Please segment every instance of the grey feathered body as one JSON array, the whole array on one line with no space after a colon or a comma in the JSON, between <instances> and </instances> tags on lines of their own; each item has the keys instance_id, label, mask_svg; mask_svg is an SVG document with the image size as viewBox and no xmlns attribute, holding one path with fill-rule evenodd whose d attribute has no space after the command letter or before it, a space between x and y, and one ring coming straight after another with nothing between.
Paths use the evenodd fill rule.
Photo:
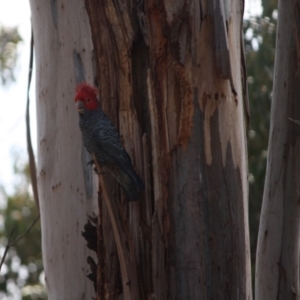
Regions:
<instances>
[{"instance_id":1,"label":"grey feathered body","mask_svg":"<svg viewBox=\"0 0 300 300\"><path fill-rule=\"evenodd\" d=\"M122 187L127 197L131 201L139 200L138 199L140 195L140 191L144 189L144 183L136 173L132 165L130 157L123 147L119 136L118 132L104 112L99 108L96 110L90 111L86 110L83 114L80 114L80 119L79 124L82 134L84 145L90 153L94 153L101 167L105 167L112 174Z\"/></svg>"}]
</instances>

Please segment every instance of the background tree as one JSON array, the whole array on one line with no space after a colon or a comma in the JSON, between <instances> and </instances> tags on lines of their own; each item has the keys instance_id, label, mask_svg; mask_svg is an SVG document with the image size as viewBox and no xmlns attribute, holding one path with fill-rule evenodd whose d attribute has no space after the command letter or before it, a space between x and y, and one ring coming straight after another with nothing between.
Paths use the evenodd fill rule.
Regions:
<instances>
[{"instance_id":1,"label":"background tree","mask_svg":"<svg viewBox=\"0 0 300 300\"><path fill-rule=\"evenodd\" d=\"M273 75L275 48L276 29L277 23L276 15L277 3L273 3L272 9L269 9L270 5L263 2L263 12L262 16L252 17L244 21L245 42L245 46L248 80L248 86L251 116L248 134L249 168L249 215L250 229L251 247L252 273L254 276L255 265L258 230L261 206L262 201L266 167L268 141L270 118L270 111L272 95Z\"/></svg>"},{"instance_id":2,"label":"background tree","mask_svg":"<svg viewBox=\"0 0 300 300\"><path fill-rule=\"evenodd\" d=\"M293 299L299 296L299 185L299 141L300 127L295 121L300 120L299 99L299 70L300 6L298 1L287 2L279 1L276 53L274 72L274 82L269 143L267 170L259 232L256 266L256 274L255 289L256 299Z\"/></svg>"}]
</instances>

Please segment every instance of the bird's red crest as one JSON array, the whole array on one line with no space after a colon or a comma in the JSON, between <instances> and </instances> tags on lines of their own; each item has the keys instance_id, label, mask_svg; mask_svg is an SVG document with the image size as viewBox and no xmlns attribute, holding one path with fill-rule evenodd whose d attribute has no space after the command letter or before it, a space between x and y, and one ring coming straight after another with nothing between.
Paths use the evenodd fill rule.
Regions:
<instances>
[{"instance_id":1,"label":"bird's red crest","mask_svg":"<svg viewBox=\"0 0 300 300\"><path fill-rule=\"evenodd\" d=\"M88 96L91 97L96 97L98 92L96 88L84 82L77 85L76 89L76 93L75 100L76 102L76 99L80 99Z\"/></svg>"},{"instance_id":2,"label":"bird's red crest","mask_svg":"<svg viewBox=\"0 0 300 300\"><path fill-rule=\"evenodd\" d=\"M97 96L97 92L98 92L96 88L84 82L79 84L78 84L76 88L76 94L74 100L75 102L80 101L82 101L85 105L86 108L89 109L93 110L97 108L98 106Z\"/></svg>"}]
</instances>

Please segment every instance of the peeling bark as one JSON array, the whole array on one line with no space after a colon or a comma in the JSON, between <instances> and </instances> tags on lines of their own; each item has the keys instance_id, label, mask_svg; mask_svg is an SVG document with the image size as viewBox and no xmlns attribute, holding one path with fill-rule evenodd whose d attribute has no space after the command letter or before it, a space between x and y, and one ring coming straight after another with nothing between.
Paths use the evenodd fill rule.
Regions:
<instances>
[{"instance_id":1,"label":"peeling bark","mask_svg":"<svg viewBox=\"0 0 300 300\"><path fill-rule=\"evenodd\" d=\"M250 272L247 199L248 195L246 147L245 143L245 74L241 41L243 1L228 1L220 6L207 7L206 1L107 1L85 0L90 21L97 71L96 83L99 87L102 107L119 128L126 149L132 158L136 169L145 180L146 190L140 202L127 205L114 182L105 178L109 198L117 204L125 229L129 225L128 239L134 244L130 257L135 260L139 282L135 288L139 289L141 299L252 299ZM110 219L106 217L106 205L99 199L100 213L103 217L99 229L103 234L105 249L103 255L107 264L103 272L109 272L109 254L119 255L113 246L115 238L111 233ZM125 299L124 279L117 268L111 276L122 279L123 284L109 281L107 277L97 283L113 289L118 289ZM105 299L117 299L115 294L112 298L106 292Z\"/></svg>"}]
</instances>

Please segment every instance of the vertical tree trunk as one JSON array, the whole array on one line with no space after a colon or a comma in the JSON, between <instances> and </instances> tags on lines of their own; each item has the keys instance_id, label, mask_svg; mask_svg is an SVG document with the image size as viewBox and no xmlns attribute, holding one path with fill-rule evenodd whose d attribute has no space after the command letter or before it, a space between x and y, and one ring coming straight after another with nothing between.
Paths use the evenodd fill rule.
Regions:
<instances>
[{"instance_id":1,"label":"vertical tree trunk","mask_svg":"<svg viewBox=\"0 0 300 300\"><path fill-rule=\"evenodd\" d=\"M90 20L98 72L97 82L103 109L119 128L125 147L129 153L138 172L145 180L146 190L140 202L127 204L124 200L119 201L116 182L105 180L110 200L117 204L122 225L121 237L127 241L127 246L120 250L113 245L116 236L112 235L111 224L104 202L99 197L99 246L98 299L117 299L122 292L124 299L148 299L152 297L156 299L252 299L249 256L247 159L245 133L245 77L241 40L243 0L212 1L107 1L85 0ZM121 253L130 267L128 278L122 277L116 259Z\"/></svg>"},{"instance_id":2,"label":"vertical tree trunk","mask_svg":"<svg viewBox=\"0 0 300 300\"><path fill-rule=\"evenodd\" d=\"M84 79L91 81L93 77L92 70L92 49L89 24L84 4L80 1L30 0L34 35L37 84L36 88L37 102L38 148L38 182L42 230L42 244L48 299L52 300L65 299L90 299L94 293L92 284L87 280L86 276L90 271L86 262L88 254L85 242L80 235L87 218L86 215L93 210L93 204L96 194L91 177L91 170L84 172L86 168L86 162L81 160L82 152L85 159L78 127L78 118L73 101L76 82Z\"/></svg>"},{"instance_id":3,"label":"vertical tree trunk","mask_svg":"<svg viewBox=\"0 0 300 300\"><path fill-rule=\"evenodd\" d=\"M241 40L243 1L139 1L134 2L86 0L91 27L89 28L84 6L81 2L41 1L31 0L37 65L38 152L38 178L41 207L44 260L49 299L90 299L92 286L86 279L86 248L80 234L95 198L90 169L86 169L87 155L82 149L76 114L72 104L75 83L84 80L92 83L94 79L91 68L92 54L90 33L91 28L97 67L97 83L103 108L119 128L126 148L130 154L137 171L145 179L146 189L140 202L128 204L123 198L115 181L110 178L105 178L109 199L116 207L115 214L119 223L117 230L104 202L99 198L98 263L98 299L144 299L153 297L160 299L251 299L251 286L247 208L248 193L244 119L245 78Z\"/></svg>"},{"instance_id":4,"label":"vertical tree trunk","mask_svg":"<svg viewBox=\"0 0 300 300\"><path fill-rule=\"evenodd\" d=\"M257 253L256 268L255 292L257 300L270 299L297 299L300 293L299 286L299 229L300 211L299 202L300 196L299 192L300 186L299 182L300 174L300 126L291 120L300 120L300 104L299 100L300 94L299 76L300 56L300 6L299 1L279 1L277 38L272 106L267 171L260 224Z\"/></svg>"}]
</instances>

